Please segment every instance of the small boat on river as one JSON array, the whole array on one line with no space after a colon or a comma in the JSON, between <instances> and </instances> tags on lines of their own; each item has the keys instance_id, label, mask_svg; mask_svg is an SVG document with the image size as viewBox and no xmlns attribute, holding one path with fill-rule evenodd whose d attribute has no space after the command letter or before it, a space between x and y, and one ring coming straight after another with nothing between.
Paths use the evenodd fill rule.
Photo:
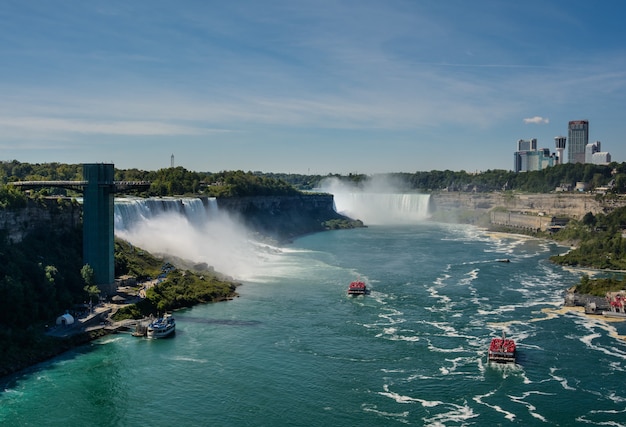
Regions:
<instances>
[{"instance_id":1,"label":"small boat on river","mask_svg":"<svg viewBox=\"0 0 626 427\"><path fill-rule=\"evenodd\" d=\"M626 319L626 296L623 290L619 292L611 292L607 293L607 299L610 309L611 310L602 311L602 316L608 317Z\"/></svg>"},{"instance_id":2,"label":"small boat on river","mask_svg":"<svg viewBox=\"0 0 626 427\"><path fill-rule=\"evenodd\" d=\"M352 296L365 295L369 292L365 283L366 282L364 282L360 280L356 280L351 282L348 289L347 294Z\"/></svg>"},{"instance_id":3,"label":"small boat on river","mask_svg":"<svg viewBox=\"0 0 626 427\"><path fill-rule=\"evenodd\" d=\"M507 363L515 363L516 355L516 345L513 339L506 339L504 331L502 334L502 338L493 338L490 344L488 355L488 362Z\"/></svg>"},{"instance_id":4,"label":"small boat on river","mask_svg":"<svg viewBox=\"0 0 626 427\"><path fill-rule=\"evenodd\" d=\"M171 315L166 313L163 317L159 318L148 325L146 335L148 338L155 339L164 338L169 336L175 333L175 319Z\"/></svg>"}]
</instances>

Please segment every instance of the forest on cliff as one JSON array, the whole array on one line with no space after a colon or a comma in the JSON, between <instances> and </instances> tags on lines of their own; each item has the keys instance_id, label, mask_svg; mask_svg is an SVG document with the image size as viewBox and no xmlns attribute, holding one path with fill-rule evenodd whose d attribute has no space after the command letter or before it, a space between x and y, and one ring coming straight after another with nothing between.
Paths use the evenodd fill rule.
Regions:
<instances>
[{"instance_id":1,"label":"forest on cliff","mask_svg":"<svg viewBox=\"0 0 626 427\"><path fill-rule=\"evenodd\" d=\"M589 212L579 221L570 221L567 227L554 235L556 239L566 241L577 242L577 247L563 255L551 257L551 261L559 264L580 267L588 267L600 269L626 270L626 223L626 206L614 210L607 214L594 215Z\"/></svg>"}]
</instances>

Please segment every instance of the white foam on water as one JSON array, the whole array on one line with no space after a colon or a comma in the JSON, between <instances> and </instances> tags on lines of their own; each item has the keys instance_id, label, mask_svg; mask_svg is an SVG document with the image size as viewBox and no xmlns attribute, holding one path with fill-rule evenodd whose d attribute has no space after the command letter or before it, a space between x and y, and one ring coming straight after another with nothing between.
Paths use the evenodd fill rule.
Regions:
<instances>
[{"instance_id":1,"label":"white foam on water","mask_svg":"<svg viewBox=\"0 0 626 427\"><path fill-rule=\"evenodd\" d=\"M115 342L119 342L125 338L119 336L115 337L108 336L108 337L99 339L94 341L93 342L94 345L104 345Z\"/></svg>"},{"instance_id":2,"label":"white foam on water","mask_svg":"<svg viewBox=\"0 0 626 427\"><path fill-rule=\"evenodd\" d=\"M626 352L623 343L616 338L617 334L614 327L610 326L606 321L592 319L587 316L575 316L573 321L591 333L577 337L576 337L590 349L597 351L610 356L626 360ZM607 347L593 342L604 335L595 330L598 329L605 331L609 336L613 336L619 344Z\"/></svg>"},{"instance_id":3,"label":"white foam on water","mask_svg":"<svg viewBox=\"0 0 626 427\"><path fill-rule=\"evenodd\" d=\"M396 413L387 412L387 411L379 411L375 405L371 405L363 404L362 408L364 412L368 412L376 414L384 418L391 418L406 424L409 422L405 419L409 417L409 411L405 411Z\"/></svg>"},{"instance_id":4,"label":"white foam on water","mask_svg":"<svg viewBox=\"0 0 626 427\"><path fill-rule=\"evenodd\" d=\"M208 363L208 359L200 359L184 356L176 356L172 358L171 359L171 360L189 362L197 363L201 364Z\"/></svg>"},{"instance_id":5,"label":"white foam on water","mask_svg":"<svg viewBox=\"0 0 626 427\"><path fill-rule=\"evenodd\" d=\"M514 413L504 410L501 406L487 403L485 400L489 398L495 394L499 390L493 390L485 394L473 396L473 400L479 404L483 405L492 409L499 413L502 413L504 416L504 418L510 421L514 421L516 417Z\"/></svg>"},{"instance_id":6,"label":"white foam on water","mask_svg":"<svg viewBox=\"0 0 626 427\"><path fill-rule=\"evenodd\" d=\"M439 368L440 372L444 375L470 375L470 372L460 372L458 368L462 366L466 366L476 359L473 357L457 357L453 359L446 358L444 362L450 362L451 366L448 367L442 366Z\"/></svg>"},{"instance_id":7,"label":"white foam on water","mask_svg":"<svg viewBox=\"0 0 626 427\"><path fill-rule=\"evenodd\" d=\"M441 401L431 400L427 400L398 394L389 390L389 385L385 384L383 387L384 392L377 392L381 395L389 398L394 400L395 402L403 404L414 403L418 403L425 407L432 407L439 406L445 403Z\"/></svg>"},{"instance_id":8,"label":"white foam on water","mask_svg":"<svg viewBox=\"0 0 626 427\"><path fill-rule=\"evenodd\" d=\"M608 398L612 401L618 403L622 403L626 402L626 397L622 396L617 396L614 392L607 395L605 396Z\"/></svg>"},{"instance_id":9,"label":"white foam on water","mask_svg":"<svg viewBox=\"0 0 626 427\"><path fill-rule=\"evenodd\" d=\"M424 417L422 420L424 421L425 425L437 427L444 427L450 425L466 425L466 421L479 416L475 414L472 408L467 405L468 404L462 405L447 403L445 405L451 409L447 412L437 414L431 417Z\"/></svg>"},{"instance_id":10,"label":"white foam on water","mask_svg":"<svg viewBox=\"0 0 626 427\"><path fill-rule=\"evenodd\" d=\"M576 388L569 386L567 379L556 375L557 370L559 369L555 367L551 367L550 370L550 377L559 383L560 383L563 388L563 389L568 390L574 391L577 389Z\"/></svg>"},{"instance_id":11,"label":"white foam on water","mask_svg":"<svg viewBox=\"0 0 626 427\"><path fill-rule=\"evenodd\" d=\"M620 422L615 419L623 419L626 413L626 409L622 410L591 410L589 413L590 416L599 415L605 415L604 420L602 421L597 421L591 420L589 416L581 416L576 418L576 422L580 423L614 427L626 427L626 422Z\"/></svg>"},{"instance_id":12,"label":"white foam on water","mask_svg":"<svg viewBox=\"0 0 626 427\"><path fill-rule=\"evenodd\" d=\"M419 336L415 335L407 335L399 333L396 328L384 328L382 333L379 333L375 335L378 338L384 338L393 341L399 341L416 342L420 340ZM414 332L412 331L402 330L401 332Z\"/></svg>"},{"instance_id":13,"label":"white foam on water","mask_svg":"<svg viewBox=\"0 0 626 427\"><path fill-rule=\"evenodd\" d=\"M535 394L545 396L553 396L554 394L537 391L529 391L520 396L516 396L508 395L513 402L521 404L525 406L531 416L544 422L547 422L547 419L542 415L537 412L537 408L529 402L523 401L528 397Z\"/></svg>"},{"instance_id":14,"label":"white foam on water","mask_svg":"<svg viewBox=\"0 0 626 427\"><path fill-rule=\"evenodd\" d=\"M427 339L428 344L428 348L431 352L440 353L455 353L464 352L467 350L460 346L453 348L444 348L436 347L432 342L430 339Z\"/></svg>"}]
</instances>

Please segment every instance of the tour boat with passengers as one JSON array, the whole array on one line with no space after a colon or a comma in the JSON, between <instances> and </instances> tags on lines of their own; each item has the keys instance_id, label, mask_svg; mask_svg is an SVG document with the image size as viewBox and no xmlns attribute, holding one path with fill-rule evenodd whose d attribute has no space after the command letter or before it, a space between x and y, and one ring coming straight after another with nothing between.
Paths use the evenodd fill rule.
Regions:
<instances>
[{"instance_id":1,"label":"tour boat with passengers","mask_svg":"<svg viewBox=\"0 0 626 427\"><path fill-rule=\"evenodd\" d=\"M149 338L155 339L164 338L174 334L175 330L175 319L171 315L166 313L163 317L159 318L148 325L146 335Z\"/></svg>"},{"instance_id":2,"label":"tour boat with passengers","mask_svg":"<svg viewBox=\"0 0 626 427\"><path fill-rule=\"evenodd\" d=\"M368 291L366 284L364 282L360 280L356 280L351 282L348 289L347 294L352 296L365 295L369 292Z\"/></svg>"},{"instance_id":3,"label":"tour boat with passengers","mask_svg":"<svg viewBox=\"0 0 626 427\"><path fill-rule=\"evenodd\" d=\"M488 361L492 362L503 363L515 363L516 355L516 345L514 340L506 338L503 330L502 338L493 338L490 345L488 353Z\"/></svg>"}]
</instances>

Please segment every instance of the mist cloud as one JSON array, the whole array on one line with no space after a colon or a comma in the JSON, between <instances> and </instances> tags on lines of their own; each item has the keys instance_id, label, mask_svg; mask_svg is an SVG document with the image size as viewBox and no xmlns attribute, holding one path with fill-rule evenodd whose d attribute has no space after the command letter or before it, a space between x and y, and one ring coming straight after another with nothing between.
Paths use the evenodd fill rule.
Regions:
<instances>
[{"instance_id":1,"label":"mist cloud","mask_svg":"<svg viewBox=\"0 0 626 427\"><path fill-rule=\"evenodd\" d=\"M115 235L154 254L163 255L170 255L197 263L205 263L213 267L219 272L230 275L238 279L248 279L255 276L270 256L267 245L260 244L250 238L250 231L231 216L218 213L214 217L191 221L186 216L176 212L158 212L155 216L139 218L128 228L116 228Z\"/></svg>"},{"instance_id":2,"label":"mist cloud","mask_svg":"<svg viewBox=\"0 0 626 427\"><path fill-rule=\"evenodd\" d=\"M353 219L359 219L366 225L378 225L409 224L425 220L428 216L429 195L420 194L407 192L404 183L390 175L376 175L358 184L354 184L334 178L329 178L322 181L320 185L322 191L333 194L336 211Z\"/></svg>"}]
</instances>

